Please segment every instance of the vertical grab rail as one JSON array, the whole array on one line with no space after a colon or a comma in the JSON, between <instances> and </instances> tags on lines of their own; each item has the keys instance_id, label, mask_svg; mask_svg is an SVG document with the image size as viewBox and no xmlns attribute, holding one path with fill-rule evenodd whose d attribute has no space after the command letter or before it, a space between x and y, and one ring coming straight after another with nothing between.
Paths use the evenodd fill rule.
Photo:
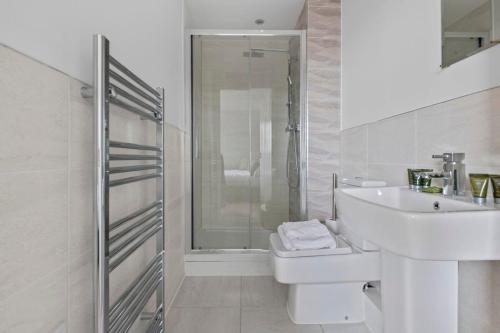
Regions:
<instances>
[{"instance_id":1,"label":"vertical grab rail","mask_svg":"<svg viewBox=\"0 0 500 333\"><path fill-rule=\"evenodd\" d=\"M95 332L100 333L127 333L136 320L148 316L141 316L150 298L156 293L156 307L154 315L146 326L148 331L165 332L164 297L165 250L164 193L164 88L153 89L146 83L111 56L109 52L109 41L102 35L94 35L94 88L92 94L88 88L82 88L82 96L87 97L94 97L96 142L95 149L96 166L95 173L95 207L94 211L96 223L95 283ZM130 112L140 117L141 121L153 121L156 125L156 139L155 146L110 140L110 104L118 105L125 112ZM154 202L115 221L110 221L110 188L116 186L125 186L129 183L156 180L156 198ZM114 304L110 305L110 273L146 242L153 237L156 239L156 255ZM142 154L112 154L111 149L128 149L142 152ZM110 163L116 163L123 161L139 161L137 165L122 165L111 167ZM136 173L131 177L115 178L128 172Z\"/></svg>"}]
</instances>

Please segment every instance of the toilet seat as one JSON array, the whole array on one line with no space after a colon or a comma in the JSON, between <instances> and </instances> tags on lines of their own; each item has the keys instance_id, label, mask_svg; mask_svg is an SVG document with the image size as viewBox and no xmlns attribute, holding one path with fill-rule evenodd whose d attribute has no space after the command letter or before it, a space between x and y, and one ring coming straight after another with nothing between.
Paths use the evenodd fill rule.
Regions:
<instances>
[{"instance_id":1,"label":"toilet seat","mask_svg":"<svg viewBox=\"0 0 500 333\"><path fill-rule=\"evenodd\" d=\"M329 248L310 250L297 250L293 251L285 248L278 234L276 233L270 235L270 239L271 249L276 256L284 258L310 257L317 256L337 255L344 254L349 254L353 252L351 247L341 238L336 236L335 234L331 233L332 237L336 240L337 246L336 248Z\"/></svg>"}]
</instances>

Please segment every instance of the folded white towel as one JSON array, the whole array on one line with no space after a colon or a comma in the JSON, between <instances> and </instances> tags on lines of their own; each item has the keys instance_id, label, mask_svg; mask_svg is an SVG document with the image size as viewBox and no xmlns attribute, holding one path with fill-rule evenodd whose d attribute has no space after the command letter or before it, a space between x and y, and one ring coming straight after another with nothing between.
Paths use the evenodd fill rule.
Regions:
<instances>
[{"instance_id":1,"label":"folded white towel","mask_svg":"<svg viewBox=\"0 0 500 333\"><path fill-rule=\"evenodd\" d=\"M324 248L336 248L336 242L330 233L324 236L314 238L306 239L291 239L286 236L285 232L284 225L280 225L277 229L278 229L278 234L284 247L288 250L292 251L299 250L321 249Z\"/></svg>"},{"instance_id":2,"label":"folded white towel","mask_svg":"<svg viewBox=\"0 0 500 333\"><path fill-rule=\"evenodd\" d=\"M292 240L291 242L293 247L297 249L298 250L308 250L317 249L330 248L334 248L336 247L336 243L334 238L330 236L328 237L324 237L318 238L314 240Z\"/></svg>"},{"instance_id":3,"label":"folded white towel","mask_svg":"<svg viewBox=\"0 0 500 333\"><path fill-rule=\"evenodd\" d=\"M331 236L326 226L322 224L316 219L313 220L300 222L286 222L282 224L285 236L291 240L297 239L301 240L305 240L316 239L322 237L326 237Z\"/></svg>"},{"instance_id":4,"label":"folded white towel","mask_svg":"<svg viewBox=\"0 0 500 333\"><path fill-rule=\"evenodd\" d=\"M285 234L282 225L281 225L277 227L278 234L283 245L286 249L291 251L295 251L296 249L292 244Z\"/></svg>"}]
</instances>

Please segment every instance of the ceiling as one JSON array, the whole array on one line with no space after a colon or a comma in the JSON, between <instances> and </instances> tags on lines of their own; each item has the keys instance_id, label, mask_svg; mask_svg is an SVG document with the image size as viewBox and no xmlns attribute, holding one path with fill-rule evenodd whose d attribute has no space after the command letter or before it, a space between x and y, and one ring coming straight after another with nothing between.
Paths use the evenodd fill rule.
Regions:
<instances>
[{"instance_id":1,"label":"ceiling","mask_svg":"<svg viewBox=\"0 0 500 333\"><path fill-rule=\"evenodd\" d=\"M304 4L304 0L185 0L186 4L186 23L188 28L197 29L294 29ZM254 21L259 18L264 19L265 23L261 25L254 24Z\"/></svg>"}]
</instances>

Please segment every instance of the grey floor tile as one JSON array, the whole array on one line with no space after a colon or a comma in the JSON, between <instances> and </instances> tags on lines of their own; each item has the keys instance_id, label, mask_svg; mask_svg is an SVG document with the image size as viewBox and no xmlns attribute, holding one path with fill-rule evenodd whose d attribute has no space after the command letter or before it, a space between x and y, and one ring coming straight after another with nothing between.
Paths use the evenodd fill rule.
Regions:
<instances>
[{"instance_id":1,"label":"grey floor tile","mask_svg":"<svg viewBox=\"0 0 500 333\"><path fill-rule=\"evenodd\" d=\"M322 325L322 326L324 333L370 333L370 332L367 327L363 324L333 324L329 325Z\"/></svg>"},{"instance_id":2,"label":"grey floor tile","mask_svg":"<svg viewBox=\"0 0 500 333\"><path fill-rule=\"evenodd\" d=\"M275 308L242 308L241 327L241 333L322 333L321 325L295 325L289 318L285 307L277 307Z\"/></svg>"},{"instance_id":3,"label":"grey floor tile","mask_svg":"<svg viewBox=\"0 0 500 333\"><path fill-rule=\"evenodd\" d=\"M167 316L166 329L168 333L240 333L240 308L171 308Z\"/></svg>"},{"instance_id":4,"label":"grey floor tile","mask_svg":"<svg viewBox=\"0 0 500 333\"><path fill-rule=\"evenodd\" d=\"M279 283L272 277L242 277L241 306L244 307L282 307L286 305L287 286Z\"/></svg>"},{"instance_id":5,"label":"grey floor tile","mask_svg":"<svg viewBox=\"0 0 500 333\"><path fill-rule=\"evenodd\" d=\"M174 302L174 307L240 307L240 301L241 277L186 277Z\"/></svg>"}]
</instances>

